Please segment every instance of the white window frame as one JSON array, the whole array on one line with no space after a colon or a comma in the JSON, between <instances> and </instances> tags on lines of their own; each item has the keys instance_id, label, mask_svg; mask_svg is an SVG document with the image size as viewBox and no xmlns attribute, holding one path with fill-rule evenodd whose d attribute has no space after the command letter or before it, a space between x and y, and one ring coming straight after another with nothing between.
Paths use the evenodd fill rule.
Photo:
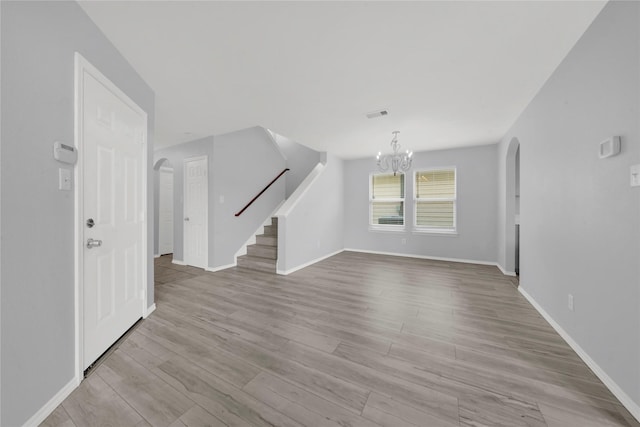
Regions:
<instances>
[{"instance_id":1,"label":"white window frame","mask_svg":"<svg viewBox=\"0 0 640 427\"><path fill-rule=\"evenodd\" d=\"M413 231L417 233L434 234L442 234L457 235L457 207L458 177L457 168L454 166L448 166L446 167L433 167L426 169L417 169L413 171L413 217ZM419 173L437 171L442 171L445 170L453 170L454 174L454 196L451 198L442 198L418 199L417 197L418 185L416 178ZM436 202L440 201L453 202L453 228L436 228L417 225L418 215L418 202L430 201Z\"/></svg>"},{"instance_id":2,"label":"white window frame","mask_svg":"<svg viewBox=\"0 0 640 427\"><path fill-rule=\"evenodd\" d=\"M398 174L404 175L404 198L395 198L375 199L376 202L402 202L402 211L403 225L395 224L372 224L373 214L373 205L374 201L373 194L373 176L391 175L394 173L380 172L369 173L369 215L368 220L369 226L369 230L376 231L404 231L406 228L406 205L407 177L405 173L398 172Z\"/></svg>"}]
</instances>

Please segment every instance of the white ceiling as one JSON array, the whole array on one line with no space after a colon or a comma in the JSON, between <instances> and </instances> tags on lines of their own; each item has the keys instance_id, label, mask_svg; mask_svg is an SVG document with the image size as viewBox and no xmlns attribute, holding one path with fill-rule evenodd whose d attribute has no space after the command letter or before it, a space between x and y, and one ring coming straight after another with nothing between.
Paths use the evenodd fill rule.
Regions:
<instances>
[{"instance_id":1,"label":"white ceiling","mask_svg":"<svg viewBox=\"0 0 640 427\"><path fill-rule=\"evenodd\" d=\"M151 1L93 2L81 2L81 6L156 92L156 148L259 125L321 151L328 151L344 158L373 156L379 151L387 152L392 130L400 130L400 144L415 151L498 142L607 2L603 1L546 1L314 2L229 2ZM387 116L368 120L365 113L380 109L389 110Z\"/></svg>"}]
</instances>

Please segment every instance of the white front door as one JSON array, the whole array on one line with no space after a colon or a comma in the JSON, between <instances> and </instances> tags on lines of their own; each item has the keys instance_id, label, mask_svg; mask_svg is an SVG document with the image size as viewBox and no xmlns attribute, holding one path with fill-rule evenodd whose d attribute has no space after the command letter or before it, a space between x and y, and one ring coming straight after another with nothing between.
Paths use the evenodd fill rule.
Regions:
<instances>
[{"instance_id":1,"label":"white front door","mask_svg":"<svg viewBox=\"0 0 640 427\"><path fill-rule=\"evenodd\" d=\"M79 104L79 150L81 158L79 171L82 237L82 283L83 305L82 315L83 353L83 369L87 368L142 316L145 295L146 207L146 139L147 115L112 83L81 58L78 70Z\"/></svg>"},{"instance_id":2,"label":"white front door","mask_svg":"<svg viewBox=\"0 0 640 427\"><path fill-rule=\"evenodd\" d=\"M184 160L184 258L184 262L188 265L204 268L208 266L208 192L207 165L208 161L206 156Z\"/></svg>"},{"instance_id":3,"label":"white front door","mask_svg":"<svg viewBox=\"0 0 640 427\"><path fill-rule=\"evenodd\" d=\"M158 210L159 248L159 255L169 254L173 252L173 168L161 167L159 171L159 206Z\"/></svg>"}]
</instances>

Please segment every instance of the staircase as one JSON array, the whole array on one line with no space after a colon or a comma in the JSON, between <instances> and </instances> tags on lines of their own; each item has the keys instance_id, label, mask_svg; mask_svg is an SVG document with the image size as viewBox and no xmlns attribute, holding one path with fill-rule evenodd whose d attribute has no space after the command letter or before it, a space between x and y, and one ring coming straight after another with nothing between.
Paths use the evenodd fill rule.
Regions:
<instances>
[{"instance_id":1,"label":"staircase","mask_svg":"<svg viewBox=\"0 0 640 427\"><path fill-rule=\"evenodd\" d=\"M272 216L271 225L264 226L264 233L256 236L256 243L251 245L247 246L247 254L237 257L237 266L240 268L271 273L276 273L277 249L277 218Z\"/></svg>"}]
</instances>

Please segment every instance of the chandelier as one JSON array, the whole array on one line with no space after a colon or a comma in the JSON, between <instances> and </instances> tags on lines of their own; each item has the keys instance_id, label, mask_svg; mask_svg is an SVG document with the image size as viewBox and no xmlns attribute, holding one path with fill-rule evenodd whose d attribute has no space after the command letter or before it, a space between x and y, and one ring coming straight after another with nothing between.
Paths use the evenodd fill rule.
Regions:
<instances>
[{"instance_id":1,"label":"chandelier","mask_svg":"<svg viewBox=\"0 0 640 427\"><path fill-rule=\"evenodd\" d=\"M376 158L378 167L381 172L386 172L391 169L394 175L399 171L403 172L409 170L411 166L413 152L408 150L404 153L400 153L401 146L398 142L398 137L399 131L392 131L393 137L390 144L394 153L383 156L381 152L379 152Z\"/></svg>"}]
</instances>

